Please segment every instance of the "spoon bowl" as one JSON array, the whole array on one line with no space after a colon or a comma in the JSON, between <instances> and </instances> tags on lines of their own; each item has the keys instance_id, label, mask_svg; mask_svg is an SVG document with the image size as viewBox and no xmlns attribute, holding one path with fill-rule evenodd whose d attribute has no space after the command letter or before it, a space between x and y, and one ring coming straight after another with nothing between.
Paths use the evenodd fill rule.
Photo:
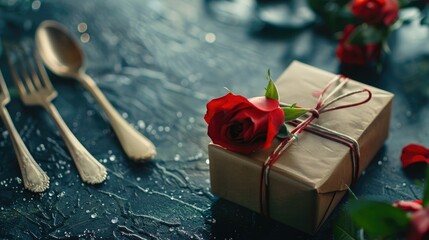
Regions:
<instances>
[{"instance_id":1,"label":"spoon bowl","mask_svg":"<svg viewBox=\"0 0 429 240\"><path fill-rule=\"evenodd\" d=\"M61 76L76 77L80 71L84 71L84 55L83 51L64 26L54 21L44 21L39 27L36 33L36 45L47 67L56 74Z\"/></svg>"},{"instance_id":2,"label":"spoon bowl","mask_svg":"<svg viewBox=\"0 0 429 240\"><path fill-rule=\"evenodd\" d=\"M85 60L83 51L77 41L73 38L71 33L61 24L57 22L48 20L41 23L36 32L35 41L41 57L47 67L54 73L62 77L69 77L77 79L93 96L104 111L124 150L128 157L135 160L145 160L152 159L156 153L155 147L153 143L130 125L117 111L110 103L98 87L93 79L85 73Z\"/></svg>"}]
</instances>

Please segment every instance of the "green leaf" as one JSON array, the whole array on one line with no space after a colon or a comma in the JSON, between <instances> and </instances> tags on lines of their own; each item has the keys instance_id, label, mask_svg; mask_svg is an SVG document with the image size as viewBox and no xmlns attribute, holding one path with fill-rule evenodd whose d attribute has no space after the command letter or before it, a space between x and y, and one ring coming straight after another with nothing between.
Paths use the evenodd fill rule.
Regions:
<instances>
[{"instance_id":1,"label":"green leaf","mask_svg":"<svg viewBox=\"0 0 429 240\"><path fill-rule=\"evenodd\" d=\"M350 204L348 208L348 212L356 224L361 227L370 235L380 237L392 236L406 229L409 224L409 219L407 215L403 210L396 208L389 204L381 202L362 200L357 201L350 201Z\"/></svg>"},{"instance_id":2,"label":"green leaf","mask_svg":"<svg viewBox=\"0 0 429 240\"><path fill-rule=\"evenodd\" d=\"M295 119L303 115L309 111L310 109L305 108L287 107L283 107L280 109L282 109L284 113L285 121L290 121Z\"/></svg>"},{"instance_id":3,"label":"green leaf","mask_svg":"<svg viewBox=\"0 0 429 240\"><path fill-rule=\"evenodd\" d=\"M284 139L291 135L291 134L287 128L286 124L283 124L278 133L276 137L280 139Z\"/></svg>"},{"instance_id":4,"label":"green leaf","mask_svg":"<svg viewBox=\"0 0 429 240\"><path fill-rule=\"evenodd\" d=\"M383 38L384 40L385 33L384 31L378 28L371 26L367 24L361 24L354 29L348 40L350 44L364 45L369 44L382 42Z\"/></svg>"},{"instance_id":5,"label":"green leaf","mask_svg":"<svg viewBox=\"0 0 429 240\"><path fill-rule=\"evenodd\" d=\"M337 240L356 240L356 238L352 235L351 234L353 233L347 232L347 230L338 225L334 225L334 239Z\"/></svg>"},{"instance_id":6,"label":"green leaf","mask_svg":"<svg viewBox=\"0 0 429 240\"><path fill-rule=\"evenodd\" d=\"M266 90L265 96L268 98L276 100L279 100L278 90L277 90L276 86L272 80L270 74L270 70L268 69L266 76L267 81L268 79L268 84Z\"/></svg>"},{"instance_id":7,"label":"green leaf","mask_svg":"<svg viewBox=\"0 0 429 240\"><path fill-rule=\"evenodd\" d=\"M424 189L423 198L423 205L424 207L428 207L429 201L429 167L427 167L426 172L426 176Z\"/></svg>"},{"instance_id":8,"label":"green leaf","mask_svg":"<svg viewBox=\"0 0 429 240\"><path fill-rule=\"evenodd\" d=\"M338 215L334 221L333 231L334 239L337 240L354 240L361 239L358 235L358 231L359 229L353 221L348 211L346 211L348 203L346 203L345 207L340 211Z\"/></svg>"}]
</instances>

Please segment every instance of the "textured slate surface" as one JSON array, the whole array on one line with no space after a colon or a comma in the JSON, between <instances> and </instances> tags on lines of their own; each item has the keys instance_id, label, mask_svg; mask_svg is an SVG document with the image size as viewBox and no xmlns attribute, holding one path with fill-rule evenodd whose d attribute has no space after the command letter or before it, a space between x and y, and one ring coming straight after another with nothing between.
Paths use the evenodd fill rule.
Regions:
<instances>
[{"instance_id":1,"label":"textured slate surface","mask_svg":"<svg viewBox=\"0 0 429 240\"><path fill-rule=\"evenodd\" d=\"M31 9L32 1L19 1L21 8L0 8L0 32L3 41L14 41L23 37L32 37L37 26L43 19L52 19L62 22L78 39L82 34L77 31L78 24L84 22L88 25L89 42L82 44L87 55L88 73L93 76L106 96L128 121L157 145L159 154L151 163L137 164L126 158L105 118L91 96L74 81L50 75L59 95L54 102L70 128L91 153L108 168L109 179L99 186L89 186L81 183L68 152L53 123L42 109L23 106L18 97L3 55L0 64L13 98L8 108L17 128L34 157L51 178L51 188L43 194L33 194L23 189L18 166L5 126L0 123L0 238L17 238L28 239L61 238L176 239L326 239L331 237L331 218L316 236L309 236L267 219L241 207L218 198L210 194L206 128L203 118L206 102L225 93L224 86L247 97L263 94L265 69L270 68L275 79L294 58L298 60L332 72L343 72L358 80L396 93L390 129L390 138L353 189L359 197L389 200L420 198L422 189L415 179L423 179L417 168L406 172L401 169L399 159L401 147L414 141L429 146L428 108L429 84L429 59L428 30L413 24L405 25L391 37L392 51L385 60L384 69L381 75L369 71L340 68L334 54L336 42L313 28L284 30L272 27L255 32L254 15L241 15L233 20L214 13L220 9L209 1L185 0L140 1L136 0L122 1L103 0L91 1L41 1L40 8Z\"/></svg>"}]
</instances>

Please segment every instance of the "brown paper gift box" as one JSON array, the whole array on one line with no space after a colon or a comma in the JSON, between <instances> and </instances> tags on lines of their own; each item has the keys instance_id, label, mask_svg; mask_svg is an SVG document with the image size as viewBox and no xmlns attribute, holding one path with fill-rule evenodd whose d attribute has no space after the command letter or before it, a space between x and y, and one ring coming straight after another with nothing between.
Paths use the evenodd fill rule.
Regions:
<instances>
[{"instance_id":1,"label":"brown paper gift box","mask_svg":"<svg viewBox=\"0 0 429 240\"><path fill-rule=\"evenodd\" d=\"M341 144L304 131L296 142L291 145L275 164L272 168L269 177L270 205L270 217L307 233L315 233L340 201L345 194L352 180L352 163L349 148ZM347 135L357 140L360 146L361 157L358 171L362 172L378 151L387 137L388 133L393 94L355 81L350 80L341 93L365 88L370 89L373 95L368 103L354 107L325 113L313 122L325 127ZM259 190L261 167L268 156L279 143L276 139L271 148L248 155L243 155L231 152L215 144L209 144L208 149L210 164L211 189L214 194L259 213ZM280 77L276 82L282 102L292 103L311 108L315 106L317 99L311 95L316 90L320 90L336 75L298 62L293 62ZM363 99L361 95L355 95L344 101L356 102Z\"/></svg>"}]
</instances>

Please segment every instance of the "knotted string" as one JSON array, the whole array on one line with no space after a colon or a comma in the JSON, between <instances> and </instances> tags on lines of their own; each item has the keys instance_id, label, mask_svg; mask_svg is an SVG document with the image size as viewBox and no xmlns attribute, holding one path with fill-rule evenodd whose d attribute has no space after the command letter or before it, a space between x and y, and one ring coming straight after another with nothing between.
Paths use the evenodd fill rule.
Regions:
<instances>
[{"instance_id":1,"label":"knotted string","mask_svg":"<svg viewBox=\"0 0 429 240\"><path fill-rule=\"evenodd\" d=\"M360 154L358 141L348 136L312 123L313 120L320 117L323 113L336 110L357 106L368 102L372 97L371 91L367 89L358 90L345 93L336 97L332 97L343 88L349 79L341 75L338 75L331 80L322 90L320 94L315 108L309 111L310 116L303 120L297 120L290 122L296 126L291 132L291 135L285 138L268 157L264 163L261 171L260 192L259 196L260 212L264 215L269 216L269 174L272 167L287 148L296 140L298 135L304 130L309 131L323 137L343 144L349 147L352 158L352 171L353 175L352 180L352 184L357 180L359 173L359 160ZM341 100L360 93L367 93L368 97L361 101L353 103L334 106L331 105ZM337 81L339 84L327 94L328 91Z\"/></svg>"}]
</instances>

